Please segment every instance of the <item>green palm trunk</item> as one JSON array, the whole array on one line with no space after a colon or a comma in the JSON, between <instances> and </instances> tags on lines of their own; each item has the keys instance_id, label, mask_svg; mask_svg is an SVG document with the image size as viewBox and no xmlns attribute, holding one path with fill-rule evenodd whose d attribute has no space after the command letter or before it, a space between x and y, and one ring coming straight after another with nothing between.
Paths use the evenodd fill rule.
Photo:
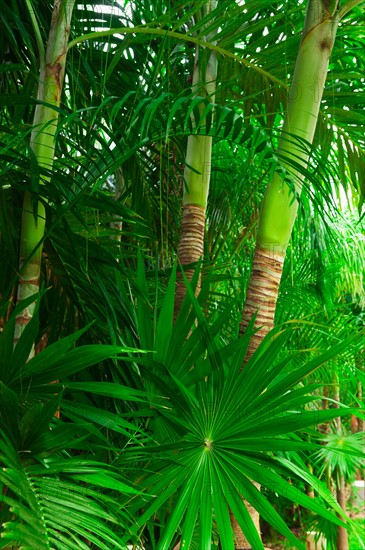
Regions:
<instances>
[{"instance_id":1,"label":"green palm trunk","mask_svg":"<svg viewBox=\"0 0 365 550\"><path fill-rule=\"evenodd\" d=\"M28 3L29 10L33 21L38 43L40 58L40 67L37 100L46 104L37 104L35 111L30 145L40 168L52 170L55 147L55 140L58 118L58 108L60 104L71 18L75 0L56 0L54 6L46 51L44 49L37 23L32 6ZM45 230L45 205L40 201L35 205L28 190L24 195L20 244L20 254L19 263L20 277L17 296L18 303L38 292L42 250L42 241ZM35 305L33 301L17 318L13 344L17 343L23 330L32 318ZM44 177L43 183L47 185L48 177Z\"/></svg>"},{"instance_id":2,"label":"green palm trunk","mask_svg":"<svg viewBox=\"0 0 365 550\"><path fill-rule=\"evenodd\" d=\"M344 8L339 13L339 2L330 2L322 0L309 0L303 32L289 94L287 109L277 153L293 178L293 186L289 187L276 172L266 191L259 218L255 256L240 328L243 333L252 316L256 313L256 327L261 327L252 339L248 353L249 358L273 326L276 304L286 249L290 238L298 207L296 197L301 191L303 177L299 171L293 168L292 163L306 167L308 160L308 152L304 144L312 144L328 69L329 60L333 46L341 14Z\"/></svg>"},{"instance_id":3,"label":"green palm trunk","mask_svg":"<svg viewBox=\"0 0 365 550\"><path fill-rule=\"evenodd\" d=\"M306 168L309 156L304 143L312 144L314 136L330 58L341 16L354 6L356 2L349 2L340 10L338 1L309 0L303 32L289 94L287 108L278 149L282 164L292 176L293 184L290 188L277 172L267 187L259 218L255 254L244 308L240 325L240 333L244 333L252 316L256 314L255 325L258 329L251 339L245 361L251 357L263 339L273 327L276 305L287 245L290 239L298 207L296 196L301 193L303 177L300 171L293 168L293 163ZM235 534L235 547L246 550L251 548L236 522L232 521ZM249 512L256 527L259 531L259 514L250 506Z\"/></svg>"},{"instance_id":4,"label":"green palm trunk","mask_svg":"<svg viewBox=\"0 0 365 550\"><path fill-rule=\"evenodd\" d=\"M181 233L178 250L178 259L182 266L193 264L200 260L204 252L204 238L207 204L210 182L211 170L212 138L208 136L189 135L188 140L184 174L183 210L182 214ZM201 96L205 96L213 103L216 85L217 63L215 52L211 51L206 61L204 56L207 52L200 50L197 45L195 56L193 79L193 92ZM177 279L175 302L175 319L179 310L186 291L183 279L180 274ZM216 2L211 1L205 5L202 11L204 15L209 13L216 7ZM185 273L190 282L194 269L187 269ZM214 36L210 35L205 38L211 42ZM200 291L200 280L196 292Z\"/></svg>"}]
</instances>

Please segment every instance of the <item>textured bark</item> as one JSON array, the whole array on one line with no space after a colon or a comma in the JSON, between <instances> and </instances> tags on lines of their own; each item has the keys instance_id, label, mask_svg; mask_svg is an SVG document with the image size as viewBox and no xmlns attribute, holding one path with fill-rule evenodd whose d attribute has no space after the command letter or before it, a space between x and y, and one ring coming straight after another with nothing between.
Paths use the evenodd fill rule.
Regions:
<instances>
[{"instance_id":1,"label":"textured bark","mask_svg":"<svg viewBox=\"0 0 365 550\"><path fill-rule=\"evenodd\" d=\"M23 251L27 248L27 236L25 233L20 247L19 268L21 276L18 282L17 299L18 303L35 294L39 291L39 281L42 254L40 246L37 251L33 253L30 260L29 259L32 249L28 255ZM23 331L32 318L35 306L35 301L22 310L20 315L16 316L16 321L13 340L14 348L18 342ZM40 227L42 234L44 230L44 221L42 220L39 224L35 226L35 232ZM25 220L29 213L23 211L22 220L24 224L22 227L26 226ZM26 267L23 268L27 259ZM30 197L29 193L25 194ZM31 353L33 356L34 349Z\"/></svg>"},{"instance_id":2,"label":"textured bark","mask_svg":"<svg viewBox=\"0 0 365 550\"><path fill-rule=\"evenodd\" d=\"M245 359L245 363L249 360L263 339L274 326L274 319L279 286L281 278L284 259L282 255L275 255L270 251L257 248L255 253L251 275L244 308L240 325L240 334L244 333L251 318L256 314L255 328L260 328L251 338ZM231 516L231 524L234 531L235 539L235 550L248 549L252 548L241 530L236 520ZM243 499L244 503L257 530L260 534L260 520L259 513L252 507L250 503ZM260 484L254 483L258 490L260 490Z\"/></svg>"},{"instance_id":3,"label":"textured bark","mask_svg":"<svg viewBox=\"0 0 365 550\"><path fill-rule=\"evenodd\" d=\"M234 533L235 541L235 550L251 550L251 546L247 540L240 527L235 517L230 510L230 519L232 528ZM260 533L260 522L259 524L260 517L256 510L254 509L250 503L243 499L245 505L256 528L258 533ZM259 491L260 485L256 483L253 483Z\"/></svg>"},{"instance_id":4,"label":"textured bark","mask_svg":"<svg viewBox=\"0 0 365 550\"><path fill-rule=\"evenodd\" d=\"M181 228L181 234L178 251L178 257L179 261L183 267L197 262L203 257L204 249L204 238L206 211L204 207L192 204L185 204L183 207L183 212ZM176 318L186 293L186 289L182 273L178 273L177 277L175 299L174 318ZM184 270L185 274L190 283L194 272L194 268ZM200 277L198 283L195 293L197 295L200 290Z\"/></svg>"},{"instance_id":5,"label":"textured bark","mask_svg":"<svg viewBox=\"0 0 365 550\"><path fill-rule=\"evenodd\" d=\"M212 137L207 135L199 135L193 134L188 137L184 174L183 213L182 219L181 234L178 250L178 259L183 267L198 262L203 255L204 249L204 237L207 201L209 192L211 172ZM209 102L214 103L215 99L217 68L217 59L214 51L207 52L205 48L197 45L195 51L194 66L192 78L192 92L196 95L206 98ZM186 292L186 288L181 273L177 277L174 312L174 321L177 316ZM195 22L200 22L217 7L217 0L210 0L203 4L194 16ZM211 30L204 34L204 24L201 30L203 39L214 44L216 29ZM194 268L188 269L185 273L190 282L194 272ZM202 103L199 107L200 116L204 117L204 106ZM195 294L200 292L200 276ZM192 124L194 128L196 124L195 117L191 115ZM205 121L202 117L200 125Z\"/></svg>"},{"instance_id":6,"label":"textured bark","mask_svg":"<svg viewBox=\"0 0 365 550\"><path fill-rule=\"evenodd\" d=\"M337 550L349 550L348 541L348 532L346 528L338 526L337 539ZM340 506L345 513L346 511L346 488L343 476L340 478L339 484L336 491L337 501Z\"/></svg>"},{"instance_id":7,"label":"textured bark","mask_svg":"<svg viewBox=\"0 0 365 550\"><path fill-rule=\"evenodd\" d=\"M244 308L240 325L240 334L244 333L251 318L256 314L255 327L259 329L251 339L245 361L248 361L263 339L274 326L274 319L279 286L281 278L284 260L284 255L280 254L273 254L272 251L263 249L256 249L254 260Z\"/></svg>"},{"instance_id":8,"label":"textured bark","mask_svg":"<svg viewBox=\"0 0 365 550\"><path fill-rule=\"evenodd\" d=\"M240 334L244 333L251 318L256 314L255 325L255 329L259 329L251 338L245 359L245 363L250 359L262 340L274 326L274 319L279 286L281 278L284 260L284 256L280 254L274 254L269 250L256 248L251 275L244 308L240 325ZM231 523L235 536L235 549L250 549L251 547L241 530L236 520L231 516ZM243 499L246 507L257 529L260 534L259 513L247 501ZM260 485L255 483L256 488L260 491Z\"/></svg>"},{"instance_id":9,"label":"textured bark","mask_svg":"<svg viewBox=\"0 0 365 550\"><path fill-rule=\"evenodd\" d=\"M309 0L306 13L306 17L290 90L284 123L278 149L282 164L287 168L293 178L296 193L301 194L303 175L297 166L307 166L309 152L304 150L302 140L312 144L328 69L329 60L334 42L339 21L338 10L339 2L335 0L325 4L322 0ZM256 315L255 326L258 330L252 338L245 359L249 360L264 338L273 327L278 292L286 250L297 214L297 204L296 197L276 171L267 189L261 208L258 226L256 250L246 301L240 325L240 333L244 332L252 316Z\"/></svg>"}]
</instances>

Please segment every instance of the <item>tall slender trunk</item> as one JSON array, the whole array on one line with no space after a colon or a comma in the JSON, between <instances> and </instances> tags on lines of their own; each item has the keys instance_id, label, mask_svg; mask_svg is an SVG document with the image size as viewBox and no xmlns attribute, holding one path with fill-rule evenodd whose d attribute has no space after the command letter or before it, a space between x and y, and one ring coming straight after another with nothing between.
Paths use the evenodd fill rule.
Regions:
<instances>
[{"instance_id":1,"label":"tall slender trunk","mask_svg":"<svg viewBox=\"0 0 365 550\"><path fill-rule=\"evenodd\" d=\"M245 332L249 321L256 313L255 326L258 330L251 340L244 362L248 361L263 339L273 327L276 305L286 250L290 238L298 207L296 197L301 191L303 177L299 170L292 169L291 160L306 168L309 155L302 143L306 142L312 144L328 69L329 60L339 22L338 11L339 1L309 0L305 19L303 32L289 94L285 118L277 153L283 165L293 178L293 187L289 186L278 173L274 175L266 190L259 217L256 247L253 264L240 326L240 333ZM247 550L252 547L237 527L235 531L235 548ZM259 532L259 514L250 507L250 515Z\"/></svg>"},{"instance_id":2,"label":"tall slender trunk","mask_svg":"<svg viewBox=\"0 0 365 550\"><path fill-rule=\"evenodd\" d=\"M246 357L246 362L273 325L278 292L286 250L297 214L298 204L296 197L300 195L302 189L303 175L298 169L293 168L292 162L305 168L308 162L308 153L305 149L305 143L312 145L327 74L329 61L340 20L352 9L360 4L363 0L348 0L341 8L339 0L308 0L305 22L288 99L286 113L277 152L283 166L289 173L293 181L290 187L279 174L275 173L266 190L259 217L255 255L239 332L244 332L251 317L256 313L256 328L261 327L253 340Z\"/></svg>"},{"instance_id":3,"label":"tall slender trunk","mask_svg":"<svg viewBox=\"0 0 365 550\"><path fill-rule=\"evenodd\" d=\"M180 239L178 249L178 259L183 267L197 262L202 258L204 251L204 238L207 203L210 183L212 147L212 137L207 136L189 135L188 140L184 174L183 208ZM193 76L193 91L196 95L205 96L209 101L214 102L216 85L217 63L215 52L203 50L196 46ZM176 287L174 317L176 318L185 295L186 289L182 275L178 274ZM202 15L204 16L211 12L216 6L217 2L211 0L202 7ZM193 275L194 269L188 269L184 272L190 282ZM206 40L210 41L214 40L214 33L207 35ZM195 292L198 294L200 287L200 278Z\"/></svg>"},{"instance_id":4,"label":"tall slender trunk","mask_svg":"<svg viewBox=\"0 0 365 550\"><path fill-rule=\"evenodd\" d=\"M286 249L290 238L298 207L296 194L300 194L303 178L300 172L291 166L291 160L306 168L308 160L308 153L305 149L304 142L312 144L327 74L330 55L332 50L339 22L338 11L338 2L329 2L322 0L309 0L303 32L289 94L286 114L277 152L284 166L294 179L292 188L276 172L267 188L259 216L256 249L240 330L244 331L252 315L256 313L256 327L262 327L254 338L248 354L251 355L265 336L273 326L276 304Z\"/></svg>"},{"instance_id":5,"label":"tall slender trunk","mask_svg":"<svg viewBox=\"0 0 365 550\"><path fill-rule=\"evenodd\" d=\"M346 486L345 481L342 475L338 481L337 480L336 495L337 501L340 506L345 513L346 511L346 505L347 501L346 496ZM349 550L348 532L346 528L338 525L336 548L337 546L337 550Z\"/></svg>"},{"instance_id":6,"label":"tall slender trunk","mask_svg":"<svg viewBox=\"0 0 365 550\"><path fill-rule=\"evenodd\" d=\"M342 510L346 513L346 505L347 501L346 496L346 486L344 476L339 472L337 472L337 476L335 472L334 480L336 488L336 499ZM348 541L348 532L346 528L338 525L337 529L337 533L336 550L349 550ZM339 378L336 372L334 375L333 394L333 398L336 402L340 402L340 389ZM342 424L341 417L336 417L336 422L337 432L341 435L343 431L342 428ZM333 408L339 408L339 404L335 403Z\"/></svg>"},{"instance_id":7,"label":"tall slender trunk","mask_svg":"<svg viewBox=\"0 0 365 550\"><path fill-rule=\"evenodd\" d=\"M58 117L57 109L60 104L64 74L71 17L75 0L55 0L46 51L45 52L35 14L29 1L27 3L37 39L40 59L39 80L37 98L39 102L35 109L30 145L35 158L40 169L51 170L53 165ZM18 303L38 292L42 251L42 241L45 230L45 208L43 202L34 200L30 191L26 191L24 195L20 241L20 251L19 264L20 278L18 286L17 299ZM24 329L33 316L35 305L33 301L17 318L13 344L17 343ZM49 177L45 176L39 190L48 183Z\"/></svg>"},{"instance_id":8,"label":"tall slender trunk","mask_svg":"<svg viewBox=\"0 0 365 550\"><path fill-rule=\"evenodd\" d=\"M355 364L358 369L363 373L365 372L365 350L360 351L355 358ZM363 389L362 380L358 378L357 389L357 395L359 402L363 402ZM357 418L357 432L365 432L365 420L362 418Z\"/></svg>"}]
</instances>

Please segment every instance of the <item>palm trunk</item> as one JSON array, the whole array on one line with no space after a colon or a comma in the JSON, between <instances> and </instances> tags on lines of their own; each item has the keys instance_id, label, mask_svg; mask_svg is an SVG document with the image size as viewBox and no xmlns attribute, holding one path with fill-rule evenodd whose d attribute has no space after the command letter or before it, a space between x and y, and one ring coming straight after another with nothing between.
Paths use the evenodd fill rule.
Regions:
<instances>
[{"instance_id":1,"label":"palm trunk","mask_svg":"<svg viewBox=\"0 0 365 550\"><path fill-rule=\"evenodd\" d=\"M245 359L247 361L252 355L263 339L274 326L274 318L279 286L281 278L284 260L284 254L272 254L268 249L261 249L257 247L255 253L245 304L240 325L240 334L244 333L251 318L256 314L255 326L261 328L252 336Z\"/></svg>"},{"instance_id":2,"label":"palm trunk","mask_svg":"<svg viewBox=\"0 0 365 550\"><path fill-rule=\"evenodd\" d=\"M202 206L195 204L185 204L183 207L183 212L181 229L181 233L178 251L178 259L182 266L192 264L197 262L202 258L204 251L204 237L205 229L206 209ZM186 292L185 285L181 274L178 274L176 287L175 300L175 319L177 315ZM186 269L185 274L189 281L193 278L194 269ZM196 295L200 290L200 279L196 289Z\"/></svg>"},{"instance_id":3,"label":"palm trunk","mask_svg":"<svg viewBox=\"0 0 365 550\"><path fill-rule=\"evenodd\" d=\"M267 333L273 328L276 305L286 250L290 238L298 207L296 197L301 191L303 177L300 172L291 167L292 161L306 168L309 153L303 148L303 140L312 144L328 69L329 59L333 46L339 21L338 14L338 1L330 2L322 0L309 0L303 32L289 94L286 114L277 153L282 163L294 179L294 188L290 188L277 172L267 187L259 218L256 249L240 327L240 333L244 332L252 316L256 314L255 327L258 331L252 338L245 360L247 362L260 344ZM235 530L235 548L251 549L250 545L240 531ZM259 531L259 514L255 511L250 514Z\"/></svg>"},{"instance_id":4,"label":"palm trunk","mask_svg":"<svg viewBox=\"0 0 365 550\"><path fill-rule=\"evenodd\" d=\"M178 260L183 267L190 264L194 264L202 258L204 251L204 237L207 201L209 191L211 170L212 138L208 136L189 135L188 140L184 174L183 208L180 240L178 248ZM217 65L215 52L211 51L207 62L203 64L199 56L199 47L196 48L193 77L193 92L198 95L207 97L213 103L216 85ZM174 315L175 320L186 292L185 284L182 275L178 273L176 288ZM216 6L216 0L206 3L203 9L203 15L211 12ZM188 269L184 272L190 282L195 269ZM195 292L198 294L200 289L200 278ZM206 40L211 41L215 36L209 35Z\"/></svg>"},{"instance_id":5,"label":"palm trunk","mask_svg":"<svg viewBox=\"0 0 365 550\"><path fill-rule=\"evenodd\" d=\"M342 510L346 513L346 486L344 476L338 471L334 479L336 488L336 499ZM337 533L336 550L348 550L348 532L346 528L339 525L337 529ZM336 402L340 402L340 388L338 375L335 372L334 377L333 394L333 398ZM337 417L336 420L337 432L341 434L342 432L342 424L341 417ZM339 404L335 403L333 408L339 408Z\"/></svg>"},{"instance_id":6,"label":"palm trunk","mask_svg":"<svg viewBox=\"0 0 365 550\"><path fill-rule=\"evenodd\" d=\"M241 326L241 331L245 330L248 320L256 313L256 327L262 327L252 343L249 353L249 357L273 326L276 303L286 249L290 238L298 207L295 194L300 194L303 177L300 172L291 167L291 161L306 167L309 153L303 147L303 140L311 145L313 140L330 57L339 21L338 14L338 2L331 2L332 10L327 7L329 3L322 0L309 0L303 33L288 99L287 109L278 150L278 155L294 180L294 188L290 188L276 172L266 191L259 218L256 250Z\"/></svg>"},{"instance_id":7,"label":"palm trunk","mask_svg":"<svg viewBox=\"0 0 365 550\"><path fill-rule=\"evenodd\" d=\"M355 360L355 364L358 369L363 373L365 372L365 351L363 350L357 354ZM357 388L357 396L360 403L363 402L363 387L361 379L358 379ZM357 432L365 432L365 420L362 418L357 418Z\"/></svg>"},{"instance_id":8,"label":"palm trunk","mask_svg":"<svg viewBox=\"0 0 365 550\"><path fill-rule=\"evenodd\" d=\"M304 142L312 145L328 69L329 60L334 43L339 22L351 9L360 4L362 0L350 0L340 9L338 0L308 0L307 12L301 41L289 94L286 114L277 152L282 164L293 177L293 188L289 187L276 172L267 188L259 216L256 249L240 330L243 333L249 320L256 313L256 327L262 327L255 337L246 357L246 362L274 324L275 309L286 250L297 213L298 204L295 196L301 194L303 175L297 170L293 169L292 161L306 168L308 160L308 153L305 149Z\"/></svg>"},{"instance_id":9,"label":"palm trunk","mask_svg":"<svg viewBox=\"0 0 365 550\"><path fill-rule=\"evenodd\" d=\"M340 506L345 513L346 511L346 487L343 475L337 480L336 495L337 501ZM338 525L337 538L337 542L336 546L337 550L349 550L348 536L348 532L346 528Z\"/></svg>"},{"instance_id":10,"label":"palm trunk","mask_svg":"<svg viewBox=\"0 0 365 550\"><path fill-rule=\"evenodd\" d=\"M238 523L235 517L230 510L230 520L234 535L234 544L236 550L251 550L251 545L247 540ZM260 516L250 503L242 499L245 505L259 534L260 532ZM260 484L255 483L256 488L260 490Z\"/></svg>"},{"instance_id":11,"label":"palm trunk","mask_svg":"<svg viewBox=\"0 0 365 550\"><path fill-rule=\"evenodd\" d=\"M54 5L46 52L45 53L35 15L29 3L28 5L38 43L40 58L40 67L37 100L46 104L37 104L35 111L30 144L32 150L40 168L52 170L55 147L55 137L58 119L58 108L60 104L71 18L75 0L56 0ZM38 292L42 251L42 241L45 230L45 206L40 200L35 204L29 191L24 195L20 244L20 254L19 263L20 277L17 296L17 303ZM31 303L17 318L13 344L17 343L24 329L33 316L35 304ZM47 183L49 177L43 177L43 184Z\"/></svg>"}]
</instances>

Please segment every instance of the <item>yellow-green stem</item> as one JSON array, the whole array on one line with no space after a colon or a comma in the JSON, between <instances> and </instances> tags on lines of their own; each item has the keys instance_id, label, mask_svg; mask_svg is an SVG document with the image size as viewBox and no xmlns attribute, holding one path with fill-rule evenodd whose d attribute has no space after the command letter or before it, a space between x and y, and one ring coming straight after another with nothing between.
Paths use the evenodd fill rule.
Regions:
<instances>
[{"instance_id":1,"label":"yellow-green stem","mask_svg":"<svg viewBox=\"0 0 365 550\"><path fill-rule=\"evenodd\" d=\"M181 228L181 234L178 251L178 257L182 266L197 262L203 256L204 246L204 235L206 210L209 191L211 171L212 138L208 136L189 135L188 140L184 174L183 209ZM192 88L195 94L207 97L209 101L214 102L214 97L216 85L217 63L215 52L200 49L197 45L195 55ZM186 292L185 285L182 276L178 274L176 287L175 304L175 319L177 315ZM211 1L203 7L203 14L213 10L216 6L216 2ZM189 269L186 273L188 280L191 280L194 270ZM205 40L211 40L214 36L207 36ZM200 289L200 279L196 291L196 294Z\"/></svg>"},{"instance_id":2,"label":"yellow-green stem","mask_svg":"<svg viewBox=\"0 0 365 550\"><path fill-rule=\"evenodd\" d=\"M312 144L328 69L329 60L339 21L337 14L338 8L337 0L331 2L331 8L323 0L309 0L302 38L296 62L292 83L290 88L286 113L278 149L278 154L283 165L292 176L294 188L290 188L276 172L267 189L259 215L256 249L251 275L239 332L244 332L250 319L256 314L255 327L258 331L251 340L245 362L250 358L274 324L274 319L279 287L286 250L297 213L297 203L296 194L300 194L303 178L301 171L292 167L293 161L301 167L306 167L309 155L302 143ZM250 547L245 538L238 540L239 530L233 524L237 542L246 549ZM257 511L253 516L256 526L260 525Z\"/></svg>"},{"instance_id":3,"label":"yellow-green stem","mask_svg":"<svg viewBox=\"0 0 365 550\"><path fill-rule=\"evenodd\" d=\"M333 46L339 21L337 13L337 2L333 2L333 10L330 14L323 5L327 4L321 0L309 0L303 34L297 58L292 82L289 93L287 109L278 149L278 153L283 165L287 169L293 180L293 189L276 173L267 188L260 213L257 237L257 247L267 249L277 254L285 254L297 212L298 203L294 192L300 194L302 188L303 176L300 171L292 166L292 161L306 169L308 158L307 144L312 144L328 69L329 59Z\"/></svg>"},{"instance_id":4,"label":"yellow-green stem","mask_svg":"<svg viewBox=\"0 0 365 550\"><path fill-rule=\"evenodd\" d=\"M37 100L48 105L38 103L35 110L30 145L40 169L52 170L55 148L55 140L58 118L58 108L60 104L64 74L71 17L75 0L56 0L54 5L50 29L45 56L43 54L43 49L38 43L40 54L40 64ZM45 211L44 204L39 200L35 209L32 200L31 195L28 190L24 195L20 244L20 254L19 263L20 279L18 287L17 299L18 303L37 292L39 288L39 283L42 249L42 241L45 230ZM32 317L35 305L33 302L17 319L14 337L15 346L25 327ZM44 177L40 189L47 184L49 177ZM32 13L32 22L36 25L34 13Z\"/></svg>"},{"instance_id":5,"label":"yellow-green stem","mask_svg":"<svg viewBox=\"0 0 365 550\"><path fill-rule=\"evenodd\" d=\"M253 314L257 312L256 327L262 327L254 339L249 351L250 357L267 332L273 327L276 303L284 258L296 216L298 205L296 195L301 193L303 176L299 168L293 168L292 161L305 168L308 162L308 151L305 144L312 144L328 69L329 59L333 46L339 21L338 14L338 1L333 1L330 5L322 0L309 0L301 43L299 49L288 99L288 103L278 150L282 163L293 179L293 189L276 173L267 188L259 217L255 257L241 325L242 332Z\"/></svg>"}]
</instances>

